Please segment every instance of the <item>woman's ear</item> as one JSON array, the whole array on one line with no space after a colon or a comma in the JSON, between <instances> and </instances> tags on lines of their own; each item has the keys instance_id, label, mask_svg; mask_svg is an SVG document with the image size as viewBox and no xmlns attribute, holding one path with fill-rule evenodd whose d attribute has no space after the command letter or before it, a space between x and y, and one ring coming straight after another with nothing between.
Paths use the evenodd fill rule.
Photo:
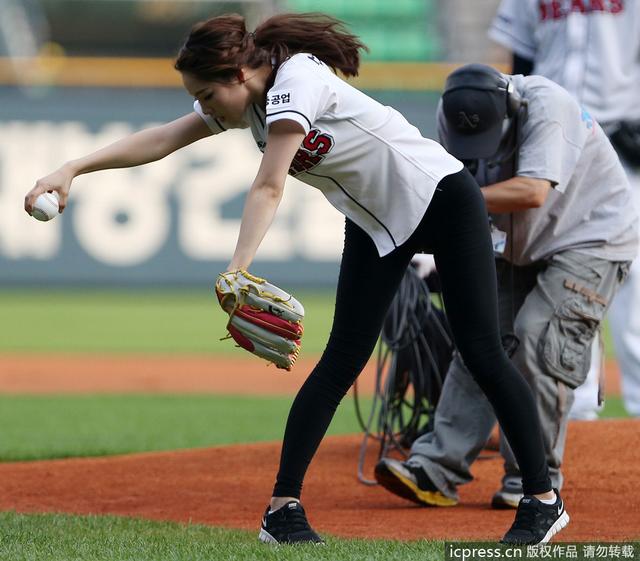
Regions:
<instances>
[{"instance_id":1,"label":"woman's ear","mask_svg":"<svg viewBox=\"0 0 640 561\"><path fill-rule=\"evenodd\" d=\"M243 68L241 66L236 72L236 76L238 80L240 83L244 83L246 80L246 76Z\"/></svg>"}]
</instances>

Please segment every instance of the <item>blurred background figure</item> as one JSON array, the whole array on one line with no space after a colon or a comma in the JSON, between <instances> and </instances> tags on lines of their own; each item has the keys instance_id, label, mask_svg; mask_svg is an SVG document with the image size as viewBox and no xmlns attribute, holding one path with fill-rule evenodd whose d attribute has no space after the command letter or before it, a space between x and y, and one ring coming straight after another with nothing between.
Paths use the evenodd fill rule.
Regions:
<instances>
[{"instance_id":1,"label":"blurred background figure","mask_svg":"<svg viewBox=\"0 0 640 561\"><path fill-rule=\"evenodd\" d=\"M617 0L589 1L503 0L491 27L489 36L512 52L512 70L514 74L540 74L558 83L574 95L601 125L618 151L634 190L636 207L640 202L640 103L640 2ZM609 316L614 343L622 377L622 393L626 409L631 415L640 416L640 274L640 260L636 259L626 282L614 299ZM591 419L597 417L599 379L601 368L601 351L593 350L592 368L587 383L576 391L576 399L572 413L575 418Z\"/></svg>"},{"instance_id":2,"label":"blurred background figure","mask_svg":"<svg viewBox=\"0 0 640 561\"><path fill-rule=\"evenodd\" d=\"M4 0L2 8L2 17L0 21L0 54L5 57L32 57L37 55L49 36L49 28L47 19L38 0Z\"/></svg>"}]
</instances>

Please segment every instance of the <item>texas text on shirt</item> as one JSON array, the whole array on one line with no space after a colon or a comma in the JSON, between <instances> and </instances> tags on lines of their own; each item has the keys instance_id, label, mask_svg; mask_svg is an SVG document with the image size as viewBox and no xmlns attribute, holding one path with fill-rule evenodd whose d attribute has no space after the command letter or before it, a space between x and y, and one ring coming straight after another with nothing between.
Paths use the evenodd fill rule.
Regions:
<instances>
[{"instance_id":1,"label":"texas text on shirt","mask_svg":"<svg viewBox=\"0 0 640 561\"><path fill-rule=\"evenodd\" d=\"M607 130L609 124L624 120L640 120L640 106L637 102L640 89L640 0L503 0L489 32L491 38L517 55L534 63L532 74L542 75L560 84L589 109L596 120Z\"/></svg>"},{"instance_id":2,"label":"texas text on shirt","mask_svg":"<svg viewBox=\"0 0 640 561\"><path fill-rule=\"evenodd\" d=\"M377 102L339 78L323 63L311 54L299 53L285 61L278 70L273 86L267 93L266 115L257 105L252 105L245 116L258 147L264 151L269 124L281 119L294 120L302 126L306 135L292 163L290 173L302 181L321 190L329 202L370 235L382 257L408 239L422 219L439 181L444 177L462 170L462 164L446 152L437 142L427 139L398 112ZM219 132L219 126L209 124L214 132ZM196 103L195 110L203 115Z\"/></svg>"}]
</instances>

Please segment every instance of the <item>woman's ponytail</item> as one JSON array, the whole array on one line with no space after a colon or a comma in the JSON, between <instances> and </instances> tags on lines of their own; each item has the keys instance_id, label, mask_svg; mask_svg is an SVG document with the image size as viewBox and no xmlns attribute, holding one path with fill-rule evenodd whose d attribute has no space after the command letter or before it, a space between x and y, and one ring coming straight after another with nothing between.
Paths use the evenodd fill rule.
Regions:
<instances>
[{"instance_id":1,"label":"woman's ponytail","mask_svg":"<svg viewBox=\"0 0 640 561\"><path fill-rule=\"evenodd\" d=\"M334 70L338 70L346 76L357 76L360 63L360 50L368 51L367 47L354 35L347 30L343 22L325 14L315 13L292 14L288 13L274 16L268 19L256 28L255 35L255 45L269 51L277 67L287 58L299 52L308 52L314 55Z\"/></svg>"},{"instance_id":2,"label":"woman's ponytail","mask_svg":"<svg viewBox=\"0 0 640 561\"><path fill-rule=\"evenodd\" d=\"M360 63L360 50L369 50L357 37L350 33L342 22L330 16L318 13L291 14L286 13L273 16L258 26L254 32L247 32L244 18L236 14L220 16L194 25L176 60L175 67L180 72L190 74L202 80L227 82L235 79L241 66L256 68L264 64L270 64L277 69L284 60L297 53L306 52L313 54L334 70L342 72L345 76L357 76Z\"/></svg>"}]
</instances>

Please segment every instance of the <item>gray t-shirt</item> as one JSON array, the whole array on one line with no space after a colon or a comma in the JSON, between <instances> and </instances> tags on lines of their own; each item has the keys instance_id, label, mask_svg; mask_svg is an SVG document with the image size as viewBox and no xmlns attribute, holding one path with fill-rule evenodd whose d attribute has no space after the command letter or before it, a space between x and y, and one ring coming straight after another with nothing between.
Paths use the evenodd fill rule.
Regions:
<instances>
[{"instance_id":1,"label":"gray t-shirt","mask_svg":"<svg viewBox=\"0 0 640 561\"><path fill-rule=\"evenodd\" d=\"M518 76L504 76L512 81L517 95L528 102L528 115L521 124L516 175L549 180L553 187L542 207L510 213L491 214L494 225L508 234L504 258L519 266L545 259L564 250L577 249L594 256L613 261L629 260L636 256L638 241L638 217L634 209L630 185L613 147L597 122L561 87L541 76ZM514 176L514 158L497 156L494 162L481 162L475 175L482 187ZM442 138L443 144L447 146L446 138Z\"/></svg>"}]
</instances>

